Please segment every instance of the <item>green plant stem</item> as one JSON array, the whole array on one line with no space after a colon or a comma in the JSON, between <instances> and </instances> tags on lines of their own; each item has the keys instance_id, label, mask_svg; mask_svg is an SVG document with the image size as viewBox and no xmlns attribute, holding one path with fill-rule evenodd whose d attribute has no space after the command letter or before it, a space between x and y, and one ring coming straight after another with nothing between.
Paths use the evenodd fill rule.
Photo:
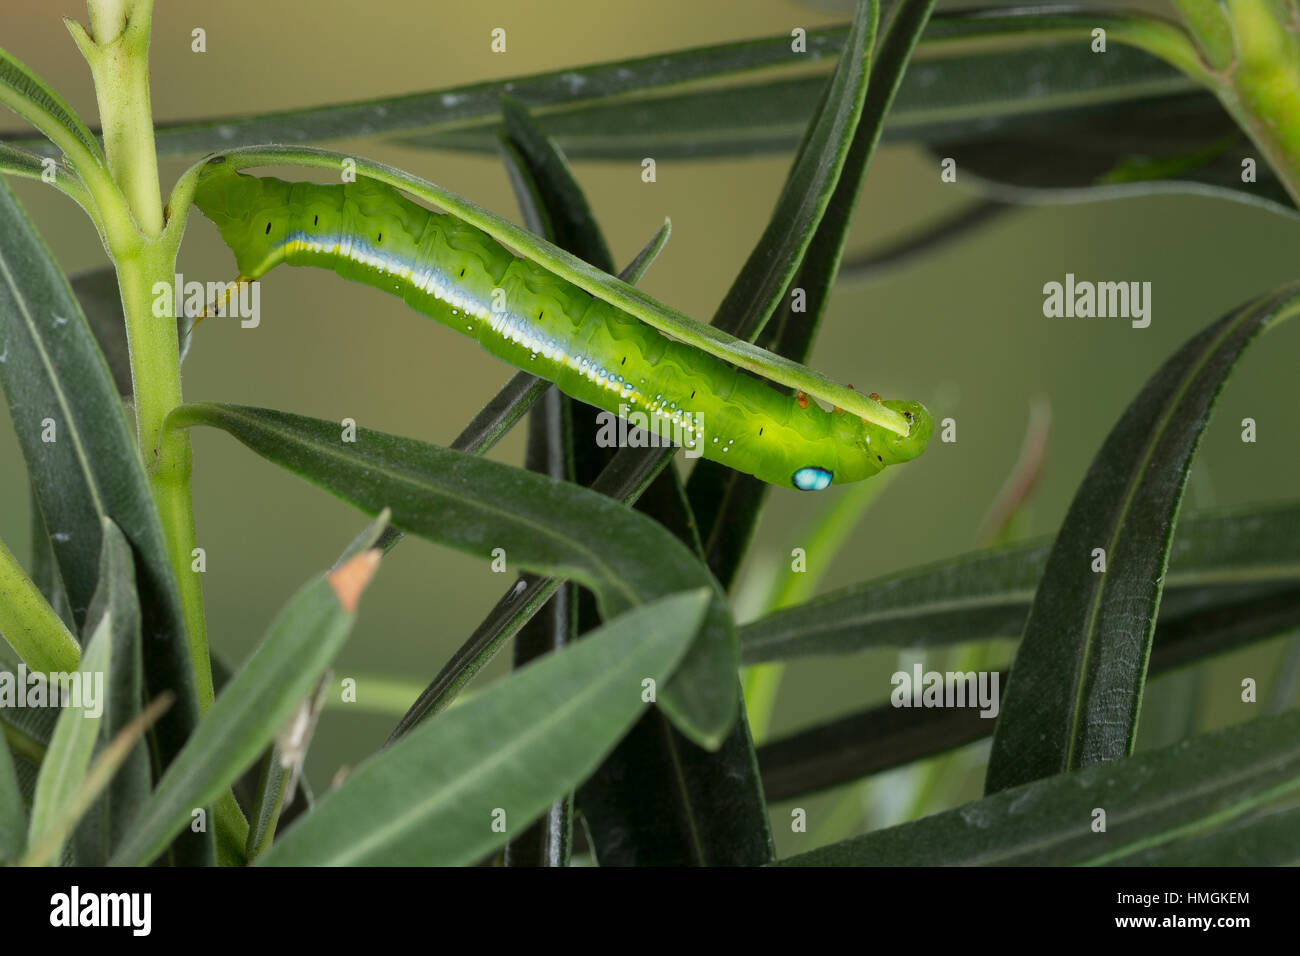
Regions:
<instances>
[{"instance_id":1,"label":"green plant stem","mask_svg":"<svg viewBox=\"0 0 1300 956\"><path fill-rule=\"evenodd\" d=\"M1237 45L1237 59L1230 74L1228 90L1217 90L1221 99L1261 149L1295 201L1300 205L1300 41L1276 8L1264 0L1229 0L1227 9L1232 19Z\"/></svg>"},{"instance_id":2,"label":"green plant stem","mask_svg":"<svg viewBox=\"0 0 1300 956\"><path fill-rule=\"evenodd\" d=\"M1292 198L1300 206L1300 36L1295 7L1270 0L1227 0L1223 5L1202 0L1174 0L1209 66L1209 70L1188 73L1208 86L1259 149Z\"/></svg>"},{"instance_id":3,"label":"green plant stem","mask_svg":"<svg viewBox=\"0 0 1300 956\"><path fill-rule=\"evenodd\" d=\"M95 83L108 167L126 202L101 203L105 237L118 272L129 346L140 453L160 517L181 596L200 712L212 704L213 689L200 583L191 566L195 535L190 484L191 454L188 436L180 431L164 435L163 424L168 413L182 403L178 336L169 294L163 316L154 315L155 285L171 289L185 212L181 210L175 221L165 224L159 186L149 90L148 58L152 0L89 0L93 39L74 21L67 24L90 67Z\"/></svg>"},{"instance_id":4,"label":"green plant stem","mask_svg":"<svg viewBox=\"0 0 1300 956\"><path fill-rule=\"evenodd\" d=\"M80 648L70 632L4 544L0 540L0 632L29 668L43 672L69 672L76 669L80 660Z\"/></svg>"},{"instance_id":5,"label":"green plant stem","mask_svg":"<svg viewBox=\"0 0 1300 956\"><path fill-rule=\"evenodd\" d=\"M70 22L68 26L91 67L101 119L106 160L111 177L121 187L138 229L153 238L163 233L164 221L159 185L149 85L148 58L153 0L89 0L88 6L95 36L92 42L81 28Z\"/></svg>"},{"instance_id":6,"label":"green plant stem","mask_svg":"<svg viewBox=\"0 0 1300 956\"><path fill-rule=\"evenodd\" d=\"M153 0L88 0L93 39L75 22L65 21L90 67L95 84L108 169L119 193L101 195L93 182L87 182L100 207L105 239L117 269L128 339L140 453L166 539L169 559L180 591L199 713L209 710L214 696L200 579L191 569L195 535L190 478L192 459L188 434L181 430L165 433L163 424L170 411L182 403L178 336L170 292L160 299L168 304L161 315L154 315L155 286L171 290L188 204L172 209L168 220L161 201L149 87L148 58ZM248 824L229 790L213 803L219 862L242 863Z\"/></svg>"},{"instance_id":7,"label":"green plant stem","mask_svg":"<svg viewBox=\"0 0 1300 956\"><path fill-rule=\"evenodd\" d=\"M177 325L169 307L161 318L153 315L153 285L161 281L170 291L176 251L168 241L147 244L138 254L118 256L117 266L126 320L136 406L138 436L144 464L166 538L170 562L177 579L183 608L200 713L206 712L214 697L200 576L190 568L196 542L191 489L192 455L188 434L179 430L164 431L163 424L168 414L182 403Z\"/></svg>"}]
</instances>

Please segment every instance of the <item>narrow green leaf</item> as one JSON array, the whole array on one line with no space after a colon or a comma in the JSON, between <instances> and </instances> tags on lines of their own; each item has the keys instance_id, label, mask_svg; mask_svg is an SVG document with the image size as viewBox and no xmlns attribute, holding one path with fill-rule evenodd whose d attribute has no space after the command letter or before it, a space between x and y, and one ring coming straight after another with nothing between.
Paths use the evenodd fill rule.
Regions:
<instances>
[{"instance_id":1,"label":"narrow green leaf","mask_svg":"<svg viewBox=\"0 0 1300 956\"><path fill-rule=\"evenodd\" d=\"M1041 539L1006 547L982 550L833 591L797 607L779 610L744 626L740 633L743 664L821 654L843 654L884 647L937 647L1020 634L1050 551L1052 539ZM1205 511L1180 520L1171 549L1161 616L1181 614L1209 600L1222 603L1243 587L1262 593L1300 585L1300 502L1292 501Z\"/></svg>"},{"instance_id":2,"label":"narrow green leaf","mask_svg":"<svg viewBox=\"0 0 1300 956\"><path fill-rule=\"evenodd\" d=\"M765 324L798 269L835 191L859 125L866 97L880 9L876 0L860 0L846 46L827 90L824 102L808 132L806 143L797 155L767 227L718 308L714 323L735 330L735 334L750 341ZM883 114L867 124L873 146ZM878 97L887 105L890 96ZM795 388L795 382L781 382Z\"/></svg>"},{"instance_id":3,"label":"narrow green leaf","mask_svg":"<svg viewBox=\"0 0 1300 956\"><path fill-rule=\"evenodd\" d=\"M143 744L143 736L151 725L170 704L174 696L166 691L161 697L127 723L122 729L98 754L90 765L76 791L71 794L51 827L36 841L32 843L20 864L24 866L41 866L51 864L60 853L63 842L118 775L122 767Z\"/></svg>"},{"instance_id":4,"label":"narrow green leaf","mask_svg":"<svg viewBox=\"0 0 1300 956\"><path fill-rule=\"evenodd\" d=\"M98 585L88 615L89 620L111 619L112 641L107 673L104 678L96 755L107 753L137 721L144 692L140 618L132 554L129 544L111 519L105 519ZM122 755L121 761L108 787L88 812L73 841L75 860L82 866L104 866L149 794L152 783L150 758L144 741L139 741Z\"/></svg>"},{"instance_id":5,"label":"narrow green leaf","mask_svg":"<svg viewBox=\"0 0 1300 956\"><path fill-rule=\"evenodd\" d=\"M1191 462L1217 396L1244 348L1269 324L1287 318L1300 307L1300 283L1248 303L1206 328L1181 348L1154 375L1111 432L1084 479L1053 546L1028 619L994 739L986 784L989 793L1040 777L1121 757L1132 752L1146 671L1172 536ZM1103 550L1104 571L1095 574L1099 548Z\"/></svg>"},{"instance_id":6,"label":"narrow green leaf","mask_svg":"<svg viewBox=\"0 0 1300 956\"><path fill-rule=\"evenodd\" d=\"M523 169L538 193L533 202L520 202L527 216L544 217L544 224L528 227L566 251L606 272L614 272L613 258L583 192L577 183L563 154L552 140L543 133L524 107L512 97L504 97L502 107L506 141L518 149L524 161ZM518 169L515 164L507 163L507 169Z\"/></svg>"},{"instance_id":7,"label":"narrow green leaf","mask_svg":"<svg viewBox=\"0 0 1300 956\"><path fill-rule=\"evenodd\" d=\"M94 207L90 195L81 181L68 165L56 163L49 166L50 157L43 157L36 153L4 143L0 143L0 172L31 179L40 179L65 193L95 218Z\"/></svg>"},{"instance_id":8,"label":"narrow green leaf","mask_svg":"<svg viewBox=\"0 0 1300 956\"><path fill-rule=\"evenodd\" d=\"M198 720L183 618L176 583L166 557L163 534L116 386L65 278L6 186L0 185L0 373L0 379L78 628L83 624L98 579L102 518L111 518L131 543L136 563L145 642L152 650L146 657L146 678L151 698L170 688L178 699L155 727L160 759L165 763L178 751Z\"/></svg>"},{"instance_id":9,"label":"narrow green leaf","mask_svg":"<svg viewBox=\"0 0 1300 956\"><path fill-rule=\"evenodd\" d=\"M464 865L476 862L536 818L552 801L582 780L643 710L642 681L662 682L672 673L702 623L713 596L707 588L669 596L627 612L583 640L529 664L436 719L423 724L357 768L308 815L292 826L261 861L269 865ZM494 819L504 819L505 832L496 832Z\"/></svg>"},{"instance_id":10,"label":"narrow green leaf","mask_svg":"<svg viewBox=\"0 0 1300 956\"><path fill-rule=\"evenodd\" d=\"M64 623L1 540L0 542L0 634L30 668L42 672L75 670L80 658L80 647Z\"/></svg>"},{"instance_id":11,"label":"narrow green leaf","mask_svg":"<svg viewBox=\"0 0 1300 956\"><path fill-rule=\"evenodd\" d=\"M1211 93L1199 91L1193 80L1144 50L1122 44L1128 37L1122 26L1104 57L1091 53L1089 36L1076 17L1067 31L1053 28L1053 11L1024 7L1000 11L1014 16L997 17L995 10L937 13L921 42L922 57L906 77L884 133L887 141L977 140L1011 130L1028 129L1071 112L1099 111L1122 114L1132 105L1192 93L1203 106L1224 115ZM666 158L743 155L793 149L800 140L814 106L826 83L825 74L767 77L642 95L630 100L584 100L555 105L539 115L544 127L574 159L626 159L650 155ZM429 132L403 137L410 145L489 152L493 147L491 122L440 125ZM1117 18L1093 14L1087 22L1113 31ZM846 30L838 28L836 41L842 45Z\"/></svg>"},{"instance_id":12,"label":"narrow green leaf","mask_svg":"<svg viewBox=\"0 0 1300 956\"><path fill-rule=\"evenodd\" d=\"M68 812L73 798L81 786L91 759L102 721L105 687L112 677L111 668L116 627L111 608L106 607L102 615L88 622L89 636L79 672L71 674L76 683L50 680L46 685L52 701L65 685L69 696L65 700L37 780L28 834L28 844L35 847L59 826L61 816ZM49 855L58 858L57 850Z\"/></svg>"},{"instance_id":13,"label":"narrow green leaf","mask_svg":"<svg viewBox=\"0 0 1300 956\"><path fill-rule=\"evenodd\" d=\"M1259 720L1185 741L1168 748L1018 786L949 811L782 860L785 865L1059 865L1122 862L1129 855L1165 845L1182 836L1237 817L1300 787L1300 710ZM1099 833L1092 830L1095 807L1106 810L1106 831Z\"/></svg>"},{"instance_id":14,"label":"narrow green leaf","mask_svg":"<svg viewBox=\"0 0 1300 956\"><path fill-rule=\"evenodd\" d=\"M780 68L799 67L839 54L847 29L809 30L807 54L793 53L789 34L712 45L513 78L393 97L239 117L228 117L159 126L156 145L161 155L191 154L271 142L306 143L392 134L457 125L480 118L497 118L504 93L531 109L574 102L619 100L631 102L646 91Z\"/></svg>"},{"instance_id":15,"label":"narrow green leaf","mask_svg":"<svg viewBox=\"0 0 1300 956\"><path fill-rule=\"evenodd\" d=\"M572 401L552 386L530 415L525 468L561 481L573 482L573 454ZM539 819L505 845L504 866L569 866L571 852L573 819L573 793L569 792L559 796ZM514 641L512 666L517 670L545 655L560 651L577 637L578 587L570 582L560 589L542 610L522 626Z\"/></svg>"},{"instance_id":16,"label":"narrow green leaf","mask_svg":"<svg viewBox=\"0 0 1300 956\"><path fill-rule=\"evenodd\" d=\"M103 152L98 142L84 122L66 102L26 66L4 50L0 49L0 102L36 127L67 155L83 177L94 180L101 184L109 183ZM12 146L5 153L11 160L15 158Z\"/></svg>"},{"instance_id":17,"label":"narrow green leaf","mask_svg":"<svg viewBox=\"0 0 1300 956\"><path fill-rule=\"evenodd\" d=\"M248 861L254 861L270 849L273 844L282 811L286 802L289 771L282 765L278 748L273 746L261 758L256 791L256 799L249 817L249 829L245 847L245 856Z\"/></svg>"},{"instance_id":18,"label":"narrow green leaf","mask_svg":"<svg viewBox=\"0 0 1300 956\"><path fill-rule=\"evenodd\" d=\"M735 632L726 603L709 574L666 530L602 495L458 452L370 430L358 429L356 442L342 443L337 424L282 412L225 405L183 405L168 418L172 427L208 425L226 430L257 453L372 514L391 506L394 526L486 559L494 548L505 548L507 559L522 568L575 580L597 592L606 619L630 607L670 593L707 586L716 592L705 627L673 682L662 690L659 702L681 729L704 746L716 747L734 720Z\"/></svg>"},{"instance_id":19,"label":"narrow green leaf","mask_svg":"<svg viewBox=\"0 0 1300 956\"><path fill-rule=\"evenodd\" d=\"M198 153L270 142L303 143L433 131L435 145L489 151L495 148L494 130L503 93L514 97L538 115L571 157L732 155L758 148L790 149L798 142L825 76L767 79L771 71L815 67L836 57L845 45L847 26L809 30L806 53L793 53L789 34L719 44L484 83L364 101L240 117L226 117L160 126L156 134L159 154ZM926 64L904 89L898 119L929 111L944 119L964 118L970 125L1034 111L1053 112L1067 106L1126 103L1140 97L1189 88L1192 82L1157 59L1117 44L1100 58L1076 40L1095 26L1107 27L1120 42L1136 39L1127 28L1134 19L1111 13L1069 18L1072 11L1015 7L997 11L951 11L937 16L924 41ZM15 144L41 151L44 142L6 135ZM1023 48L1037 34L1053 42ZM745 77L717 92L719 79ZM969 57L961 52L973 44L977 52ZM947 69L955 59L962 69Z\"/></svg>"},{"instance_id":20,"label":"narrow green leaf","mask_svg":"<svg viewBox=\"0 0 1300 956\"><path fill-rule=\"evenodd\" d=\"M772 861L775 853L758 773L758 762L743 713L718 751L709 753L673 731L661 714L652 711L641 719L606 762L578 791L578 800L598 864L608 867L655 866L757 866Z\"/></svg>"},{"instance_id":21,"label":"narrow green leaf","mask_svg":"<svg viewBox=\"0 0 1300 956\"><path fill-rule=\"evenodd\" d=\"M357 601L379 563L379 553L371 549L303 586L281 610L248 660L218 696L188 743L168 768L113 855L109 865L145 865L159 855L175 835L190 824L192 812L217 800L243 771L254 762L334 658L352 629Z\"/></svg>"}]
</instances>

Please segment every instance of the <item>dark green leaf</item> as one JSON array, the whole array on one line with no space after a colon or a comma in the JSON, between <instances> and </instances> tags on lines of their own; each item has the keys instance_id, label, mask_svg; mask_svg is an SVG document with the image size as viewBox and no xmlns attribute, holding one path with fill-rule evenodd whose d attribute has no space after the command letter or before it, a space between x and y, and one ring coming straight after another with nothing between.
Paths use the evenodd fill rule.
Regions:
<instances>
[{"instance_id":1,"label":"dark green leaf","mask_svg":"<svg viewBox=\"0 0 1300 956\"><path fill-rule=\"evenodd\" d=\"M806 144L797 154L767 227L715 313L714 324L751 342L763 328L800 265L834 193L857 129L866 98L879 12L877 0L862 0L823 104L809 130ZM879 125L878 119L865 127L871 131L873 144ZM893 89L879 95L879 101L887 105Z\"/></svg>"},{"instance_id":2,"label":"dark green leaf","mask_svg":"<svg viewBox=\"0 0 1300 956\"><path fill-rule=\"evenodd\" d=\"M41 514L39 497L33 484L31 488L31 524L30 531L31 549L30 578L62 621L71 631L75 626L73 614L48 532Z\"/></svg>"},{"instance_id":3,"label":"dark green leaf","mask_svg":"<svg viewBox=\"0 0 1300 956\"><path fill-rule=\"evenodd\" d=\"M600 866L755 866L771 861L774 852L763 795L757 786L758 768L748 727L742 716L718 752L708 753L676 733L660 713L648 713L619 745L624 759L608 761L580 790L578 800Z\"/></svg>"},{"instance_id":4,"label":"dark green leaf","mask_svg":"<svg viewBox=\"0 0 1300 956\"><path fill-rule=\"evenodd\" d=\"M131 549L125 538L110 519L105 519L99 580L87 620L91 622L108 619L112 642L101 702L103 709L94 755L102 754L139 714L143 692L143 667L140 638L140 617ZM152 782L149 755L142 739L133 746L107 788L89 810L74 835L73 847L78 866L104 866L149 794Z\"/></svg>"},{"instance_id":5,"label":"dark green leaf","mask_svg":"<svg viewBox=\"0 0 1300 956\"><path fill-rule=\"evenodd\" d=\"M1115 43L1103 57L1091 52L1085 30L1075 27L1065 42L1056 31L1043 33L1028 45L1015 20L950 12L937 14L919 47L924 55L907 74L885 130L886 141L936 141L1000 136L1006 130L1031 129L1046 119L1066 113L1103 109L1123 116L1132 105L1198 90L1193 81L1150 53ZM539 116L542 124L570 156L580 159L628 159L650 155L666 158L739 155L790 150L798 144L828 79L822 74L731 83L702 90L686 89L613 102L593 99L554 105ZM492 122L442 124L431 132L405 137L413 145L488 152L495 147ZM1212 94L1198 91L1193 94L1203 107L1224 115ZM1049 25L1041 17L1035 25L1024 18L1026 31ZM966 39L979 45L973 52L964 48ZM836 31L836 44L843 44L844 30Z\"/></svg>"},{"instance_id":6,"label":"dark green leaf","mask_svg":"<svg viewBox=\"0 0 1300 956\"><path fill-rule=\"evenodd\" d=\"M1257 815L1206 834L1159 845L1151 849L1116 858L1108 865L1129 867L1144 866L1166 867L1293 866L1300 863L1300 806Z\"/></svg>"},{"instance_id":7,"label":"dark green leaf","mask_svg":"<svg viewBox=\"0 0 1300 956\"><path fill-rule=\"evenodd\" d=\"M70 278L70 284L82 308L89 326L106 360L118 393L125 398L133 397L133 387L126 328L116 271L111 265L84 272Z\"/></svg>"},{"instance_id":8,"label":"dark green leaf","mask_svg":"<svg viewBox=\"0 0 1300 956\"><path fill-rule=\"evenodd\" d=\"M606 272L614 272L613 259L584 194L578 185L565 158L553 141L544 134L521 104L510 96L503 99L504 136L519 152L523 160L522 167L508 162L507 169L522 169L538 193L531 202L520 201L526 215L544 219L546 227L532 229L567 251Z\"/></svg>"},{"instance_id":9,"label":"dark green leaf","mask_svg":"<svg viewBox=\"0 0 1300 956\"><path fill-rule=\"evenodd\" d=\"M4 735L0 733L0 863L11 863L19 859L25 847L28 827L27 812L10 749Z\"/></svg>"},{"instance_id":10,"label":"dark green leaf","mask_svg":"<svg viewBox=\"0 0 1300 956\"><path fill-rule=\"evenodd\" d=\"M1191 739L1158 751L1055 776L1000 792L959 808L799 855L782 862L791 865L1061 865L1121 861L1127 856L1169 843L1191 830L1239 816L1300 787L1300 710ZM1095 807L1106 811L1106 831L1092 830Z\"/></svg>"},{"instance_id":11,"label":"dark green leaf","mask_svg":"<svg viewBox=\"0 0 1300 956\"><path fill-rule=\"evenodd\" d=\"M808 32L808 54L794 54L787 35L721 44L522 77L362 102L163 126L158 130L157 141L160 154L198 153L269 142L308 143L442 127L480 118L497 118L504 93L531 109L573 102L625 99L631 94L737 74L806 64L839 53L846 32L842 28Z\"/></svg>"},{"instance_id":12,"label":"dark green leaf","mask_svg":"<svg viewBox=\"0 0 1300 956\"><path fill-rule=\"evenodd\" d=\"M44 841L59 828L61 817L68 812L86 774L103 719L102 695L112 678L111 667L116 624L111 613L88 619L83 642L85 647L75 687L70 683L47 751L42 762L33 800L28 833L28 845L33 846ZM61 696L60 685L52 681L47 685L49 694ZM50 855L53 859L59 856L63 841L59 839ZM96 676L103 682L97 689L94 685Z\"/></svg>"},{"instance_id":13,"label":"dark green leaf","mask_svg":"<svg viewBox=\"0 0 1300 956\"><path fill-rule=\"evenodd\" d=\"M1266 327L1289 316L1300 304L1299 283L1246 304L1194 336L1159 369L1113 429L1082 482L1051 551L1030 612L994 740L986 783L989 792L1131 753L1171 540L1192 459L1216 398L1242 351ZM1098 549L1104 549L1105 573L1093 573Z\"/></svg>"}]
</instances>

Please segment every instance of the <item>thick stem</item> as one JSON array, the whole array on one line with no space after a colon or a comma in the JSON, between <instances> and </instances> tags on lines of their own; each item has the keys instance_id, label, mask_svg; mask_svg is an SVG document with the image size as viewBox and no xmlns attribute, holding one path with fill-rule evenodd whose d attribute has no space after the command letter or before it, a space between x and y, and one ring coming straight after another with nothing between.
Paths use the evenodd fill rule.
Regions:
<instances>
[{"instance_id":1,"label":"thick stem","mask_svg":"<svg viewBox=\"0 0 1300 956\"><path fill-rule=\"evenodd\" d=\"M191 489L192 454L186 429L164 430L165 417L182 402L177 326L171 309L175 250L170 243L152 242L132 254L118 255L116 260L128 335L141 454L165 535L169 559L179 585L200 711L204 713L213 700L213 688L199 575L192 570L193 550L196 546ZM155 316L154 302L165 301L168 307Z\"/></svg>"},{"instance_id":2,"label":"thick stem","mask_svg":"<svg viewBox=\"0 0 1300 956\"><path fill-rule=\"evenodd\" d=\"M138 229L146 236L155 237L162 233L164 221L159 185L149 83L148 57L150 37L152 0L136 0L124 10L122 0L92 0L89 4L94 32L94 55L87 58L92 70L102 125L105 154L110 174L122 189Z\"/></svg>"},{"instance_id":3,"label":"thick stem","mask_svg":"<svg viewBox=\"0 0 1300 956\"><path fill-rule=\"evenodd\" d=\"M73 23L68 24L91 69L94 78L108 166L127 203L125 211L116 205L104 211L106 241L116 264L127 331L140 452L166 538L169 559L179 584L200 712L206 711L214 698L199 577L191 569L195 535L190 484L191 454L188 436L183 430L167 435L163 427L167 415L182 402L178 340L171 293L180 229L164 229L149 91L148 58L152 0L89 0L93 39ZM154 302L167 304L156 316Z\"/></svg>"},{"instance_id":4,"label":"thick stem","mask_svg":"<svg viewBox=\"0 0 1300 956\"><path fill-rule=\"evenodd\" d=\"M1211 88L1242 129L1249 135L1294 201L1300 206L1300 23L1294 0L1226 0L1226 5L1208 0L1173 0L1211 69L1197 76Z\"/></svg>"}]
</instances>

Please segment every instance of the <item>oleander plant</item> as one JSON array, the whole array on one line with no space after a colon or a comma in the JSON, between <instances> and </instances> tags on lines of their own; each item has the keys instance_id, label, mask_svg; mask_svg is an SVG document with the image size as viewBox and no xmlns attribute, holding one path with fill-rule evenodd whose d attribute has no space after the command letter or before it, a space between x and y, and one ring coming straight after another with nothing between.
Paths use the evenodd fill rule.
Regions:
<instances>
[{"instance_id":1,"label":"oleander plant","mask_svg":"<svg viewBox=\"0 0 1300 956\"><path fill-rule=\"evenodd\" d=\"M890 378L918 391L885 397L837 383L808 365L836 281L883 273L974 237L1016 207L1177 194L1254 207L1294 226L1300 194L1300 1L1194 0L1106 7L1085 3L947 9L931 0L844 2L845 23L568 69L311 108L155 125L150 101L153 0L87 0L87 22L63 21L91 76L98 117L83 117L12 50L0 50L0 100L18 119L0 135L0 173L62 193L67 215L98 236L112 266L68 279L8 185L0 185L0 380L30 488L30 547L0 541L0 863L29 866L602 865L1282 864L1300 861L1300 639L1286 644L1282 677L1231 687L1251 718L1137 750L1147 680L1300 629L1300 500L1184 512L1184 492L1224 383L1249 344L1300 308L1300 282L1265 291L1222 316L1180 316L1188 331L1108 430L1053 537L1024 539L1017 530L1044 463L1047 410L1038 406L977 550L823 592L818 579L890 480L943 464L960 422L933 406L925 341L889 358ZM331 271L449 327L498 358L504 385L446 445L242 402L240 376L210 402L184 395L181 368L210 323L261 324L261 278L280 263ZM257 456L359 511L357 534L308 581L275 581L287 600L244 659L209 643L192 434L225 431L224 454ZM700 322L636 287L670 238L667 223L620 272L569 159L618 161L652 184L663 162L778 154L792 158L771 212L710 321ZM335 659L377 595L365 593L411 535L504 570L510 585L448 660L429 656L387 739L327 786L302 771L323 707L366 693ZM936 181L977 194L964 210L865 258L844 253L872 159L883 138L925 149ZM789 662L894 649L925 663L878 674L886 702L770 740L771 711ZM376 137L413 150L491 159L507 173L519 207L502 215L417 175L336 147ZM813 494L827 503L790 563L742 603L737 582L761 515L776 497ZM1093 282L1068 274L1043 285L1043 317L1117 317L1139 337L1152 322L1150 282ZM221 234L232 282L183 284L176 262L189 225ZM857 805L888 772L911 772L914 795L900 822L863 826ZM940 811L931 800L973 770L984 795ZM528 438L518 466L484 456L521 422ZM848 793L848 824L805 804L833 787ZM513 665L507 676L471 682L505 648ZM496 28L471 41L503 53L512 37ZM997 369L998 343L961 360ZM165 189L159 157L190 165ZM775 827L800 837L778 859ZM1243 419L1241 443L1256 443L1256 420ZM431 574L424 599L449 599Z\"/></svg>"}]
</instances>

